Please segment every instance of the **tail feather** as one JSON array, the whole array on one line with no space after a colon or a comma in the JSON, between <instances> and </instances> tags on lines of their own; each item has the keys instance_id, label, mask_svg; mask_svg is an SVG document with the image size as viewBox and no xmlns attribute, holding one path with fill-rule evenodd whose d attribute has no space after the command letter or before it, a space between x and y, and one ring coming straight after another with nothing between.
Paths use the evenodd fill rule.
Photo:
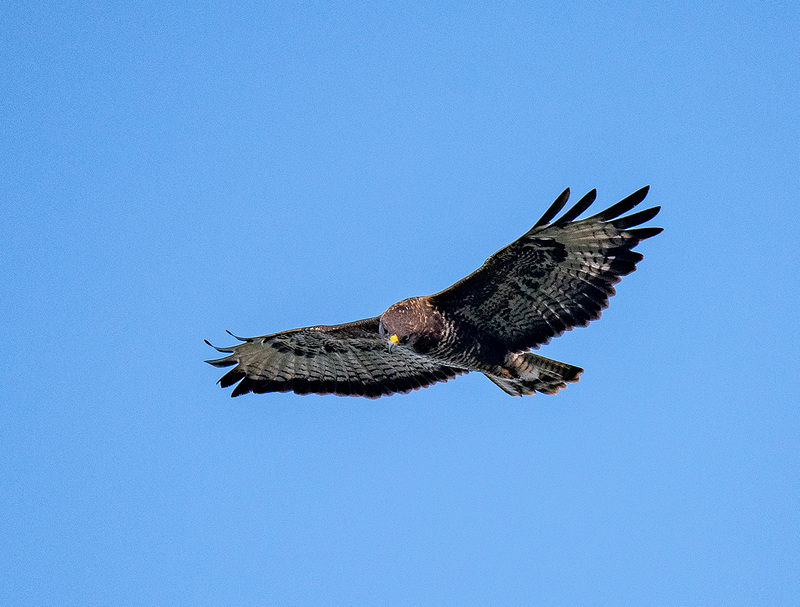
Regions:
<instances>
[{"instance_id":1,"label":"tail feather","mask_svg":"<svg viewBox=\"0 0 800 607\"><path fill-rule=\"evenodd\" d=\"M576 383L584 369L544 357L530 352L528 353L510 355L508 362L509 378L486 374L486 376L507 393L513 396L529 395L538 392L550 395L555 394L561 389L566 388L566 383Z\"/></svg>"}]
</instances>

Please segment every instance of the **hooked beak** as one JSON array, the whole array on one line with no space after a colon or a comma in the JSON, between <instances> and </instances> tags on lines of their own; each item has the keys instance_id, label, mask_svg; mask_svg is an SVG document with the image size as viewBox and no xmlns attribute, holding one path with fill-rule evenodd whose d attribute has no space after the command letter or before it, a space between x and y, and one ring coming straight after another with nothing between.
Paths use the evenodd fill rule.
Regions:
<instances>
[{"instance_id":1,"label":"hooked beak","mask_svg":"<svg viewBox=\"0 0 800 607\"><path fill-rule=\"evenodd\" d=\"M394 346L399 342L399 338L395 333L388 338L388 349L389 353L391 353Z\"/></svg>"}]
</instances>

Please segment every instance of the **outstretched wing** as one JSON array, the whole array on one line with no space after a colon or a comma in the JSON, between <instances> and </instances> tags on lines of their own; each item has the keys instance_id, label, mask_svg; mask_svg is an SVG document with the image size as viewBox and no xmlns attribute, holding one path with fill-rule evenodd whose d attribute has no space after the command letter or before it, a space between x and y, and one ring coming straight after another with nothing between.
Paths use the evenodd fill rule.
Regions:
<instances>
[{"instance_id":1,"label":"outstretched wing","mask_svg":"<svg viewBox=\"0 0 800 607\"><path fill-rule=\"evenodd\" d=\"M375 317L341 325L308 327L260 337L239 338L243 343L227 348L215 348L228 356L206 362L218 367L237 365L219 380L223 389L239 382L230 396L248 393L285 392L347 395L374 398L395 393L405 393L442 381L446 381L466 371L441 365L412 353L404 348L396 348L389 354L386 341L380 338L378 331L379 318Z\"/></svg>"},{"instance_id":2,"label":"outstretched wing","mask_svg":"<svg viewBox=\"0 0 800 607\"><path fill-rule=\"evenodd\" d=\"M633 228L655 217L661 207L654 207L620 218L644 199L649 188L645 187L604 211L582 220L575 220L595 199L596 191L592 190L555 222L550 223L561 210L569 197L569 189L565 190L530 231L489 258L482 267L447 289L430 297L431 302L448 315L484 334L488 333L512 350L519 351L537 347L577 326L585 326L600 316L621 277L633 271L643 256L631 249L641 241L662 232L662 227Z\"/></svg>"}]
</instances>

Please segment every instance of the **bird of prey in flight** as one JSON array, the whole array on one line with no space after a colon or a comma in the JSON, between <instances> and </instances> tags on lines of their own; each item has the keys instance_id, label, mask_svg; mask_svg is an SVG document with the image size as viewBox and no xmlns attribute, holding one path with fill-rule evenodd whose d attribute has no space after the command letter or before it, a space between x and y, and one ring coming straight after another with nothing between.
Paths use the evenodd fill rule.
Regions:
<instances>
[{"instance_id":1,"label":"bird of prey in flight","mask_svg":"<svg viewBox=\"0 0 800 607\"><path fill-rule=\"evenodd\" d=\"M218 367L235 366L218 381L223 388L235 385L232 396L248 393L289 392L375 397L408 392L473 371L481 372L510 395L552 394L578 380L583 369L529 352L569 330L599 318L621 277L634 271L642 256L632 248L663 230L659 227L637 227L657 216L660 206L625 215L646 197L646 186L605 210L584 219L577 219L594 201L597 193L593 189L556 220L570 195L567 188L528 232L487 259L481 267L455 284L433 295L409 298L394 304L379 316L338 325L305 327L258 337L238 338L242 343L217 350L226 356L206 362Z\"/></svg>"}]
</instances>

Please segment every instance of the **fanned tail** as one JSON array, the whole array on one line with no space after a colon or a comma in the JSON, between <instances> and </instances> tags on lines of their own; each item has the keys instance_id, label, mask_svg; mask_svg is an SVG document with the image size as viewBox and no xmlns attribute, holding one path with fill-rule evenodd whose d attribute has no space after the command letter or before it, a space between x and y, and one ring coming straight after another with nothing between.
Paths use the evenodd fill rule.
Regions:
<instances>
[{"instance_id":1,"label":"fanned tail","mask_svg":"<svg viewBox=\"0 0 800 607\"><path fill-rule=\"evenodd\" d=\"M543 357L533 353L523 353L509 355L509 370L513 377L503 378L487 374L487 377L507 393L513 396L531 395L538 392L550 395L556 394L560 389L566 388L566 383L576 383L584 369Z\"/></svg>"}]
</instances>

